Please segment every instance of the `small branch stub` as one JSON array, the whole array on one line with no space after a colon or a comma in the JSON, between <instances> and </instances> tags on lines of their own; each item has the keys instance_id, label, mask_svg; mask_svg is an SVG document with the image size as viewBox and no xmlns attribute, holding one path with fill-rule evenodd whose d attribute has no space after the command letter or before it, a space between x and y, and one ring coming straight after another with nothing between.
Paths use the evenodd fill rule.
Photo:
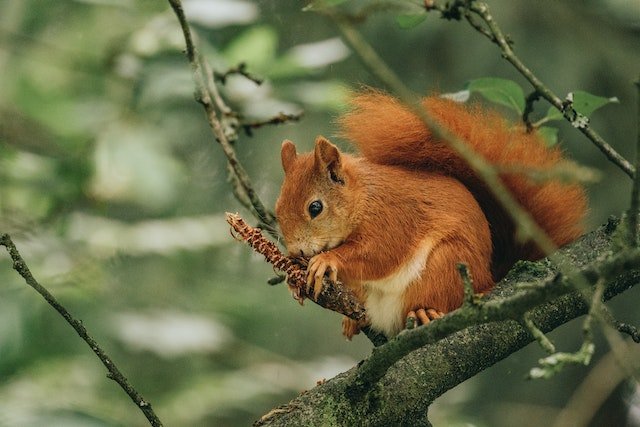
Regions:
<instances>
[{"instance_id":1,"label":"small branch stub","mask_svg":"<svg viewBox=\"0 0 640 427\"><path fill-rule=\"evenodd\" d=\"M473 280L471 274L467 265L463 263L458 263L456 267L461 277L463 283L464 291L464 296L463 305L468 306L477 306L481 304L481 295L475 293L473 286Z\"/></svg>"},{"instance_id":2,"label":"small branch stub","mask_svg":"<svg viewBox=\"0 0 640 427\"><path fill-rule=\"evenodd\" d=\"M249 136L253 136L253 130L260 128L267 125L275 125L284 124L290 122L296 122L300 120L304 113L288 114L281 112L273 117L262 121L242 122L241 125L245 132Z\"/></svg>"}]
</instances>

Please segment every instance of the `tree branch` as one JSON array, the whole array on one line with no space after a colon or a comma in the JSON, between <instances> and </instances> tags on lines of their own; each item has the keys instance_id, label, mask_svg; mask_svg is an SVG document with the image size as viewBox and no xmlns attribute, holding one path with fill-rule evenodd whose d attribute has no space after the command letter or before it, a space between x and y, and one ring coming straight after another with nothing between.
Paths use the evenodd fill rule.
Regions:
<instances>
[{"instance_id":1,"label":"tree branch","mask_svg":"<svg viewBox=\"0 0 640 427\"><path fill-rule=\"evenodd\" d=\"M626 323L620 322L616 322L614 326L615 326L618 331L622 333L628 334L635 343L640 343L640 330L636 327L632 325Z\"/></svg>"},{"instance_id":2,"label":"tree branch","mask_svg":"<svg viewBox=\"0 0 640 427\"><path fill-rule=\"evenodd\" d=\"M26 283L38 292L67 322L87 344L100 360L108 372L107 377L113 380L120 386L143 413L151 425L155 427L161 427L162 423L153 410L150 403L133 387L111 359L94 339L89 334L82 322L74 318L56 298L34 278L28 267L8 234L4 234L0 236L0 246L4 246L9 254L13 262L13 268L22 276Z\"/></svg>"},{"instance_id":3,"label":"tree branch","mask_svg":"<svg viewBox=\"0 0 640 427\"><path fill-rule=\"evenodd\" d=\"M559 271L566 277L572 278L569 283L576 289L584 289L592 283L589 279L582 276L573 266L571 260L565 258L557 249L554 243L546 233L533 219L529 213L519 204L503 183L497 170L482 157L477 155L474 151L458 137L450 132L431 117L429 113L410 90L387 65L348 20L343 20L339 14L324 12L334 19L346 40L369 68L375 76L392 89L402 103L421 119L424 124L428 127L435 137L445 142L463 159L485 184L487 188L510 217L515 225L515 234L523 241L531 241L547 256L556 264ZM363 388L367 381L366 377L361 377L362 383L355 388ZM503 35L501 42L509 48L509 43ZM463 3L475 4L474 0Z\"/></svg>"},{"instance_id":4,"label":"tree branch","mask_svg":"<svg viewBox=\"0 0 640 427\"><path fill-rule=\"evenodd\" d=\"M534 130L534 126L531 122L529 117L533 110L533 106L535 102L539 100L540 96L537 90L535 90L527 96L525 100L525 107L522 115L522 119L526 126L527 132L531 132Z\"/></svg>"},{"instance_id":5,"label":"tree branch","mask_svg":"<svg viewBox=\"0 0 640 427\"><path fill-rule=\"evenodd\" d=\"M518 322L505 315L504 320L470 326L442 339L438 337L455 319L464 320L463 316L453 313L415 330L404 333L383 347L374 349L372 356L378 358L377 353L388 352L386 347L394 342L421 337L423 343L432 343L418 348L397 361L368 393L359 393L354 388L362 368L356 367L299 396L288 404L258 421L256 425L274 426L332 424L338 425L375 424L385 420L387 425L429 425L425 415L430 404L443 393L534 341L532 334ZM589 311L589 306L579 291L574 291L549 263L544 261L520 263L492 292L484 304L488 307L498 307L502 301L516 301L523 306L538 298L536 289L543 289L556 299L549 302L541 302L530 311L530 318L543 334ZM613 258L602 261L611 249L614 224L609 225L589 234L570 246L561 250L565 256L575 260L577 269L594 284L599 277L606 277L603 299L609 299L637 284L640 279L640 250L627 251ZM485 308L485 313L492 316L493 311Z\"/></svg>"},{"instance_id":6,"label":"tree branch","mask_svg":"<svg viewBox=\"0 0 640 427\"><path fill-rule=\"evenodd\" d=\"M630 206L628 214L628 227L629 225L628 236L629 243L633 248L639 245L638 235L638 218L640 207L640 174L637 174L634 178L633 183ZM636 151L636 170L640 169L640 76L635 83L637 91L637 98L636 102L637 108L637 120Z\"/></svg>"},{"instance_id":7,"label":"tree branch","mask_svg":"<svg viewBox=\"0 0 640 427\"><path fill-rule=\"evenodd\" d=\"M333 282L324 276L322 290L316 299L312 288L307 287L306 278L306 265L298 263L297 261L285 256L274 243L268 240L262 235L261 230L250 226L237 214L226 213L227 221L240 238L247 243L257 252L263 255L267 261L276 269L286 273L288 285L294 299L302 305L305 299L309 299L320 306L348 317L358 322L364 323L366 317L365 308L352 292L339 282ZM363 331L375 346L382 345L387 341L385 336L365 326Z\"/></svg>"},{"instance_id":8,"label":"tree branch","mask_svg":"<svg viewBox=\"0 0 640 427\"><path fill-rule=\"evenodd\" d=\"M229 69L225 73L214 72L214 76L216 80L220 81L222 84L226 84L227 78L231 75L240 75L244 77L249 80L253 81L257 85L261 85L264 81L263 79L255 76L248 71L246 63L242 62L236 66Z\"/></svg>"},{"instance_id":9,"label":"tree branch","mask_svg":"<svg viewBox=\"0 0 640 427\"><path fill-rule=\"evenodd\" d=\"M274 243L266 239L262 234L260 229L249 226L238 214L226 213L226 220L239 237L247 243L257 252L263 255L267 261L272 264L274 268L287 274L287 282L292 293L293 298L302 305L305 299L310 299L322 307L345 315L356 321L364 320L365 315L364 306L356 299L354 295L339 282L335 283L325 277L321 293L315 298L313 290L307 286L306 277L306 267L283 254Z\"/></svg>"},{"instance_id":10,"label":"tree branch","mask_svg":"<svg viewBox=\"0 0 640 427\"><path fill-rule=\"evenodd\" d=\"M612 162L625 172L629 177L633 178L636 170L633 165L622 156L595 131L588 124L588 120L581 120L581 116L570 103L565 102L550 89L526 66L514 52L509 41L490 13L488 5L483 2L475 0L457 0L443 6L435 5L427 6L425 10L439 10L445 18L451 19L453 9L457 11L454 16L458 19L462 14L472 27L499 47L502 53L502 57L512 64L520 74L528 80L538 94L544 98L562 113L567 120L590 140ZM474 20L474 16L479 17L485 24L481 25Z\"/></svg>"},{"instance_id":11,"label":"tree branch","mask_svg":"<svg viewBox=\"0 0 640 427\"><path fill-rule=\"evenodd\" d=\"M186 44L185 52L192 69L193 78L196 88L196 97L205 110L207 118L216 139L219 143L225 155L236 180L250 201L250 207L253 213L260 222L261 226L274 236L277 236L275 215L269 211L260 199L255 190L248 174L240 162L234 149L216 108L220 110L221 114L227 114L231 111L220 97L214 79L214 73L206 61L200 55L197 50L180 0L168 0L180 24Z\"/></svg>"},{"instance_id":12,"label":"tree branch","mask_svg":"<svg viewBox=\"0 0 640 427\"><path fill-rule=\"evenodd\" d=\"M267 125L275 125L287 123L293 121L299 121L303 114L302 113L294 114L288 114L281 112L279 114L269 119L260 121L241 122L240 124L244 130L247 135L251 136L253 129L257 129Z\"/></svg>"},{"instance_id":13,"label":"tree branch","mask_svg":"<svg viewBox=\"0 0 640 427\"><path fill-rule=\"evenodd\" d=\"M490 300L474 306L463 306L438 321L434 321L432 327L406 331L375 352L360 365L353 390L358 393L366 391L374 383L384 376L389 368L406 355L419 348L436 342L445 337L470 326L507 320L519 321L524 314L546 302L575 291L575 284L572 277L557 274L552 278L533 286L529 286L526 291L514 293L508 297ZM593 285L600 280L610 281L627 270L640 269L640 250L621 253L593 267L583 269L579 272Z\"/></svg>"}]
</instances>

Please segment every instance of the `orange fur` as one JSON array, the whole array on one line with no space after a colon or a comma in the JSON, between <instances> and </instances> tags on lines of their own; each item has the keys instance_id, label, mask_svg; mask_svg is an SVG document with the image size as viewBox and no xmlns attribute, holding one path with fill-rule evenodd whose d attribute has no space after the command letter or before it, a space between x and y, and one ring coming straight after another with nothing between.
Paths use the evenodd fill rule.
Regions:
<instances>
[{"instance_id":1,"label":"orange fur","mask_svg":"<svg viewBox=\"0 0 640 427\"><path fill-rule=\"evenodd\" d=\"M436 171L452 176L464 183L476 197L490 223L494 247L493 268L495 279L499 280L518 259L534 259L540 257L540 251L531 245L516 243L513 224L506 213L464 161L451 150L445 142L435 140L419 118L412 113L397 100L379 92L369 91L356 96L352 100L353 110L341 118L342 135L354 143L365 158L374 163ZM441 124L468 143L478 155L497 167L507 166L511 169L542 170L558 166L563 160L559 147L548 148L537 134L525 132L522 127L513 127L495 112L483 110L478 106L468 106L438 97L428 97L423 100L423 106ZM576 239L582 232L582 220L586 211L586 195L579 185L568 185L553 181L534 183L517 173L502 173L500 177L517 201L526 209L557 245L561 246Z\"/></svg>"},{"instance_id":2,"label":"orange fur","mask_svg":"<svg viewBox=\"0 0 640 427\"><path fill-rule=\"evenodd\" d=\"M363 157L354 157L341 152L324 138L318 137L313 153L298 155L292 142L283 142L282 157L285 179L275 208L289 253L311 258L308 283L317 287L326 273L350 286L364 302L372 326L390 336L401 330L408 312L426 307L447 313L462 303L463 286L455 264L462 261L470 267L476 292L488 291L516 259L539 256L535 248L515 243L512 224L481 182L446 145L433 139L420 120L392 98L377 92L368 92L353 98L354 110L341 118L343 132L362 152ZM438 121L466 141L482 156L495 165L548 168L563 160L558 149L549 149L534 135L511 129L499 116L438 98L425 98L425 106ZM517 199L560 246L580 235L580 221L585 211L585 199L581 187L553 182L534 184L522 176L502 174L501 178ZM343 329L348 336L357 332L357 326L347 322ZM310 204L320 202L321 212L312 214Z\"/></svg>"}]
</instances>

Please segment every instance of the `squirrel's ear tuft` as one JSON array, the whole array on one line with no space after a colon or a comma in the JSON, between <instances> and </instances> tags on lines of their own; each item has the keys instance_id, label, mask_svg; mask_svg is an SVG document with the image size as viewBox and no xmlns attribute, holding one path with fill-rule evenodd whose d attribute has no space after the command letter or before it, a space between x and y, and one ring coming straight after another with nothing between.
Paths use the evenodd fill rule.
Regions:
<instances>
[{"instance_id":1,"label":"squirrel's ear tuft","mask_svg":"<svg viewBox=\"0 0 640 427\"><path fill-rule=\"evenodd\" d=\"M297 156L296 148L293 142L289 140L284 140L282 144L281 152L281 156L282 166L285 173L289 170L292 164L295 160Z\"/></svg>"},{"instance_id":2,"label":"squirrel's ear tuft","mask_svg":"<svg viewBox=\"0 0 640 427\"><path fill-rule=\"evenodd\" d=\"M328 172L329 177L334 183L344 184L344 178L342 169L341 154L340 150L323 136L317 136L315 143L315 150L314 152L316 164L319 170Z\"/></svg>"}]
</instances>

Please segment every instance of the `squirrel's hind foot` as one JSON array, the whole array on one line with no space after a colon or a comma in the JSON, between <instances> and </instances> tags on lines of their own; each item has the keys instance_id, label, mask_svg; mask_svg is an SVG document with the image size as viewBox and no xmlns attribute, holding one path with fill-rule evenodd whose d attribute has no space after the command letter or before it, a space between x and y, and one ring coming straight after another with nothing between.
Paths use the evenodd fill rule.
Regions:
<instances>
[{"instance_id":1,"label":"squirrel's hind foot","mask_svg":"<svg viewBox=\"0 0 640 427\"><path fill-rule=\"evenodd\" d=\"M425 309L421 307L420 309L414 310L408 312L406 318L406 329L412 329L421 325L425 325L436 319L438 319L444 316L443 312L430 308Z\"/></svg>"}]
</instances>

